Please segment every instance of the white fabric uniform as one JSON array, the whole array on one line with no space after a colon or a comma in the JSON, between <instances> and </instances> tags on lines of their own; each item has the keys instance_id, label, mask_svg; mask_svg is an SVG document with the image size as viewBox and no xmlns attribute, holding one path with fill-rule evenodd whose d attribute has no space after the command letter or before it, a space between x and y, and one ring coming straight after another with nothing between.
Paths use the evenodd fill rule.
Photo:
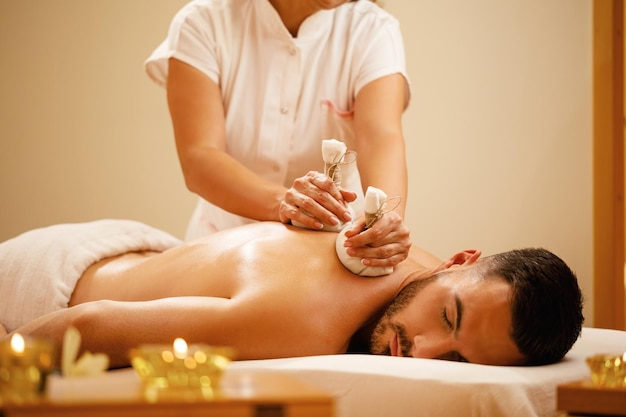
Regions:
<instances>
[{"instance_id":1,"label":"white fabric uniform","mask_svg":"<svg viewBox=\"0 0 626 417\"><path fill-rule=\"evenodd\" d=\"M0 305L0 323L10 332L38 317L67 307L77 282L89 266L102 259L134 251L154 251L161 252L178 245L182 242L165 232L135 221L106 219L86 223L62 224L31 230L4 242L0 243L0 294L2 298Z\"/></svg>"},{"instance_id":2,"label":"white fabric uniform","mask_svg":"<svg viewBox=\"0 0 626 417\"><path fill-rule=\"evenodd\" d=\"M226 116L226 152L265 179L290 187L294 179L311 170L323 171L321 140L335 138L346 143L349 149L354 149L353 106L356 95L365 84L386 75L400 73L406 78L404 47L397 19L367 0L346 3L334 9L319 11L303 22L296 38L292 37L268 0L195 0L183 7L173 19L167 38L146 61L146 71L155 82L162 86L166 84L169 58L173 57L193 66L211 78L221 88ZM226 212L201 199L188 229L187 240L252 221ZM343 183L342 187L358 193L359 198L354 208L357 215L363 212L363 195L360 179L357 175L353 184Z\"/></svg>"}]
</instances>

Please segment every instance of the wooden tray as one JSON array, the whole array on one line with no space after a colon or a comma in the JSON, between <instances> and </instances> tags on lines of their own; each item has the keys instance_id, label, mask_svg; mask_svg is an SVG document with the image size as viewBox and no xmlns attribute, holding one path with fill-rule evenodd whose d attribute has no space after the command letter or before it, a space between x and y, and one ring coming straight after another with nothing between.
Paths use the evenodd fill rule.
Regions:
<instances>
[{"instance_id":1,"label":"wooden tray","mask_svg":"<svg viewBox=\"0 0 626 417\"><path fill-rule=\"evenodd\" d=\"M626 416L626 388L607 388L595 386L590 379L564 384L557 386L557 410L561 411L565 411L571 414L588 414L614 416Z\"/></svg>"}]
</instances>

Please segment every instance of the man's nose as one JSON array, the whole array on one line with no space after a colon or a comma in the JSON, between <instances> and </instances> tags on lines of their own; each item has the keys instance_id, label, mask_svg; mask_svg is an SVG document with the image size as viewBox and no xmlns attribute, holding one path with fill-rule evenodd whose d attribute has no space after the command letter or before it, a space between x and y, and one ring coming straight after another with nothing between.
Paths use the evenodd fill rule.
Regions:
<instances>
[{"instance_id":1,"label":"man's nose","mask_svg":"<svg viewBox=\"0 0 626 417\"><path fill-rule=\"evenodd\" d=\"M416 358L422 358L433 359L440 358L454 350L454 341L450 336L434 335L429 336L420 335L413 337L413 343L412 356Z\"/></svg>"}]
</instances>

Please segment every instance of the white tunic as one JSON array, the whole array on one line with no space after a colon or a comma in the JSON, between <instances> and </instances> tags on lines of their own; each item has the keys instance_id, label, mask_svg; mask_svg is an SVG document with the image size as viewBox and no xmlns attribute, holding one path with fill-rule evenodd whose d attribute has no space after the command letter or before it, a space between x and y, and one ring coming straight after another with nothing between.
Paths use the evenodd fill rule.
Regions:
<instances>
[{"instance_id":1,"label":"white tunic","mask_svg":"<svg viewBox=\"0 0 626 417\"><path fill-rule=\"evenodd\" d=\"M168 59L173 57L195 67L216 82L221 89L226 116L226 152L263 178L290 187L294 180L310 170L323 171L321 140L333 138L346 142L348 149L354 149L353 108L355 97L362 87L377 78L396 73L406 76L404 47L397 19L369 1L349 2L331 10L319 11L305 20L295 38L287 31L278 14L268 0L195 0L183 7L172 21L168 36L146 61L146 71L155 82L164 87L167 79ZM186 234L188 239L253 221L229 213L201 199ZM358 215L363 210L363 191L357 174L348 183L345 177L341 187L358 193L359 197L353 207Z\"/></svg>"}]
</instances>

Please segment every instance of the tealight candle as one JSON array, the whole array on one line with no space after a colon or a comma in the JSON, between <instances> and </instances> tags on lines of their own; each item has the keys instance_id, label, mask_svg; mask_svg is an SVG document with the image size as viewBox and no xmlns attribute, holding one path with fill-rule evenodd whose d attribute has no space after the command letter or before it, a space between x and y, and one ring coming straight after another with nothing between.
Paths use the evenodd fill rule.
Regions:
<instances>
[{"instance_id":1,"label":"tealight candle","mask_svg":"<svg viewBox=\"0 0 626 417\"><path fill-rule=\"evenodd\" d=\"M44 391L47 376L54 368L54 349L51 343L42 340L28 339L16 332L9 340L0 344L0 398L3 402L22 403L36 400Z\"/></svg>"},{"instance_id":2,"label":"tealight candle","mask_svg":"<svg viewBox=\"0 0 626 417\"><path fill-rule=\"evenodd\" d=\"M601 354L595 355L586 359L587 364L591 372L593 385L611 388L619 388L626 387L626 353L623 354L615 355Z\"/></svg>"},{"instance_id":3,"label":"tealight candle","mask_svg":"<svg viewBox=\"0 0 626 417\"><path fill-rule=\"evenodd\" d=\"M231 362L233 355L232 349L221 347L216 347L200 344L188 345L184 339L176 338L172 345L164 345L154 344L142 345L130 351L131 363L133 367L146 386L159 389L200 389L209 392L218 387L222 373Z\"/></svg>"}]
</instances>

